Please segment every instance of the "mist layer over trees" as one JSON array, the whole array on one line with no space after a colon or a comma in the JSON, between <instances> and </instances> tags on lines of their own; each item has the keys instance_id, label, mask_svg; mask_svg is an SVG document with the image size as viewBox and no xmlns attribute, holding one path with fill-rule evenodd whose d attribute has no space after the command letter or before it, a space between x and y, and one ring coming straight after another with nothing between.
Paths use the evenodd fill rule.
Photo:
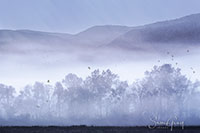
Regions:
<instances>
[{"instance_id":1,"label":"mist layer over trees","mask_svg":"<svg viewBox=\"0 0 200 133\"><path fill-rule=\"evenodd\" d=\"M194 82L190 81L187 77L181 74L181 69L177 68L173 68L170 64L165 64L161 66L154 66L151 71L146 71L144 78L133 82L132 84L128 84L127 81L121 81L118 75L114 74L109 70L103 71L95 70L85 79L83 79L74 74L68 74L62 81L58 82L53 86L46 83L35 82L35 85L28 85L16 95L15 88L0 83L0 121L1 125L84 125L118 125L122 126L129 125L141 125L154 124L152 119L159 121L165 121L174 119L177 121L183 121L187 125L191 125L200 124L200 82L198 81Z\"/></svg>"}]
</instances>

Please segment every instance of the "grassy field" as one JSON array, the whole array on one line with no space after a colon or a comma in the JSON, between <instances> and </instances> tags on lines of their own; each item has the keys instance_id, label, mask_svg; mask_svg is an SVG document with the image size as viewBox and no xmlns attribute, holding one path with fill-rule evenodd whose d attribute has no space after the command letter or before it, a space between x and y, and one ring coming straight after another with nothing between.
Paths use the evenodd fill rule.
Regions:
<instances>
[{"instance_id":1,"label":"grassy field","mask_svg":"<svg viewBox=\"0 0 200 133\"><path fill-rule=\"evenodd\" d=\"M154 129L150 129L147 127L108 127L84 126L71 126L67 127L55 126L50 126L46 127L38 126L27 127L23 126L4 126L0 127L0 133L162 133L160 132L169 133L191 133L200 133L200 127L187 127L187 126L183 129L180 127L174 127L172 131L171 132L171 127L167 127L161 128L163 127L158 127Z\"/></svg>"}]
</instances>

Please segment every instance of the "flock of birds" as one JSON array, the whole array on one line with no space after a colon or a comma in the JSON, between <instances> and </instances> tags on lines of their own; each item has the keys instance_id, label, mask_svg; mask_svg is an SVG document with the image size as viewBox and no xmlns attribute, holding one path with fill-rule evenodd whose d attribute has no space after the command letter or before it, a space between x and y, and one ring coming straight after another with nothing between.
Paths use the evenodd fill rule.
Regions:
<instances>
[{"instance_id":1,"label":"flock of birds","mask_svg":"<svg viewBox=\"0 0 200 133\"><path fill-rule=\"evenodd\" d=\"M193 68L194 67L190 67L190 69L191 69L193 74L197 73L196 72ZM172 53L171 58L171 60L174 61L174 55ZM170 52L167 52L167 55L170 55ZM176 62L175 64L177 67L178 63L178 62ZM187 50L187 53L191 52L189 51L191 50ZM161 62L159 59L158 62Z\"/></svg>"},{"instance_id":2,"label":"flock of birds","mask_svg":"<svg viewBox=\"0 0 200 133\"><path fill-rule=\"evenodd\" d=\"M193 67L190 67L191 70L192 70L192 72L194 75L197 72L193 69ZM171 60L174 61L174 57L175 57L173 54L171 54ZM170 55L170 52L168 50L167 55ZM178 62L175 62L176 67L178 65ZM91 67L88 66L88 70L91 70ZM191 51L189 49L186 51L188 53ZM161 60L158 60L158 61L160 64ZM48 80L48 81L50 81ZM49 82L48 83L49 83Z\"/></svg>"},{"instance_id":3,"label":"flock of birds","mask_svg":"<svg viewBox=\"0 0 200 133\"><path fill-rule=\"evenodd\" d=\"M173 60L174 62L174 55L172 53L171 56L169 50L167 53L168 56L169 54L171 57L172 62ZM193 68L194 67L190 67L190 69L191 69L193 74L197 73L196 72ZM91 70L91 68L92 67L88 66L88 70ZM40 105L36 105L37 108L40 108ZM175 62L176 67L178 64L178 62ZM188 53L191 51L189 50L185 51ZM50 80L47 80L47 83L50 83ZM158 60L159 64L161 61L162 60ZM49 102L47 99L46 102Z\"/></svg>"}]
</instances>

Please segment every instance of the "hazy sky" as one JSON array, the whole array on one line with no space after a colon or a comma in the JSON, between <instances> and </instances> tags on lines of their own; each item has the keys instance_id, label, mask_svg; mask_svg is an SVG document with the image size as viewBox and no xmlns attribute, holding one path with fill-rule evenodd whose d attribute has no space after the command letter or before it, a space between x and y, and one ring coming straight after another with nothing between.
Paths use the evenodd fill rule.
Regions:
<instances>
[{"instance_id":1,"label":"hazy sky","mask_svg":"<svg viewBox=\"0 0 200 133\"><path fill-rule=\"evenodd\" d=\"M187 15L196 13L200 13L200 0L0 0L0 29L27 29L47 31L55 32L59 32L76 33L89 27L96 25L106 25L108 24L133 26L140 25L163 20L175 18Z\"/></svg>"}]
</instances>

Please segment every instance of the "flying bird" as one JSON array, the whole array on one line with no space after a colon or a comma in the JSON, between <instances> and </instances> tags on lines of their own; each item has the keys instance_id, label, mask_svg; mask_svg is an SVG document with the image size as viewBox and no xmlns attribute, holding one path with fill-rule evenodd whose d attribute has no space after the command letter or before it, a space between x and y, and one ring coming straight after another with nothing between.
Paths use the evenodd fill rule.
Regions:
<instances>
[{"instance_id":1,"label":"flying bird","mask_svg":"<svg viewBox=\"0 0 200 133\"><path fill-rule=\"evenodd\" d=\"M88 67L89 71L91 68L92 67Z\"/></svg>"},{"instance_id":2,"label":"flying bird","mask_svg":"<svg viewBox=\"0 0 200 133\"><path fill-rule=\"evenodd\" d=\"M196 73L194 69L192 67L190 68L192 71L194 75Z\"/></svg>"}]
</instances>

